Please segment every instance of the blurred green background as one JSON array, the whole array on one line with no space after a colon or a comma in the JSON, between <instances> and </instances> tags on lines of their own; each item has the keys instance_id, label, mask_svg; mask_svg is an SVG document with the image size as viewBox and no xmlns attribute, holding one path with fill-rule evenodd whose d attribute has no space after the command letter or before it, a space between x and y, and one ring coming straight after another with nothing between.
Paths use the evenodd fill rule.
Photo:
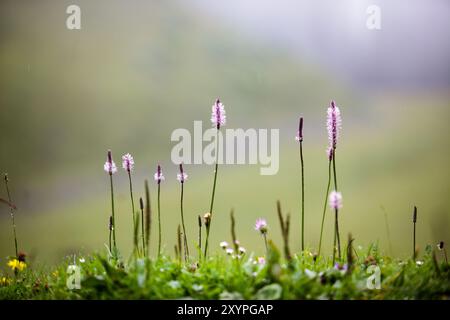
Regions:
<instances>
[{"instance_id":1,"label":"blurred green background","mask_svg":"<svg viewBox=\"0 0 450 320\"><path fill-rule=\"evenodd\" d=\"M391 83L381 80L362 81L355 72L336 72L332 65L258 35L264 31L253 33L237 20L211 13L206 3L123 1L2 1L0 5L0 172L8 172L13 199L17 206L16 221L20 249L28 253L31 260L52 264L71 254L104 250L107 241L110 204L108 178L103 169L107 149L111 148L117 165L122 154L129 152L135 157L134 183L136 198L143 195L143 179L150 179L154 214L157 188L152 178L157 164L161 163L166 177L161 197L164 250L172 255L179 221L179 185L175 179L177 167L170 162L171 132L177 128L193 129L193 120L204 120L204 128L209 126L210 108L216 97L220 97L227 110L228 128L280 128L280 169L276 176L259 176L259 165L228 165L219 167L215 214L211 232L211 248L220 252L219 241L230 240L229 211L235 209L238 239L246 249L263 255L263 241L253 228L255 218L266 217L269 223L269 236L282 246L275 205L280 199L284 210L292 215L291 245L294 251L300 248L300 200L298 146L294 139L299 115L305 116L306 208L306 241L311 248L317 248L327 171L325 115L329 99L335 99L342 111L343 127L337 158L339 182L344 199L344 209L340 212L342 239L351 231L359 246L378 241L385 252L401 257L410 256L412 248L412 207L418 205L418 244L422 254L425 246L443 240L450 242L449 181L450 132L449 65L448 56L440 64L441 78L434 82L424 79L413 84ZM208 211L214 167L205 165L190 165L185 168L189 175L185 191L185 212L192 252L197 236L197 216ZM126 257L132 244L132 224L126 174L121 169L115 177L118 244ZM6 256L15 254L8 207L0 208L0 264L4 267ZM82 30L69 30L65 27L66 9L71 3L81 6ZM331 252L333 219L328 211L324 242L326 252ZM377 66L381 61L365 61L382 74L386 70L395 75L396 69ZM154 219L151 251L155 252L157 227ZM370 41L379 41L362 26ZM386 216L392 240L387 239ZM7 198L2 184L0 197ZM280 29L291 29L287 21ZM394 40L390 51L396 52Z\"/></svg>"}]
</instances>

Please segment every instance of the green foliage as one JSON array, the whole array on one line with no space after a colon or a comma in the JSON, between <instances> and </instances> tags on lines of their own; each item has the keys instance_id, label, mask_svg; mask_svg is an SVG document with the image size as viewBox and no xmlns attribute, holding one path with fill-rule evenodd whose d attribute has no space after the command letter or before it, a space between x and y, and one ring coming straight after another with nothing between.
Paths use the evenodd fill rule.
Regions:
<instances>
[{"instance_id":1,"label":"green foliage","mask_svg":"<svg viewBox=\"0 0 450 320\"><path fill-rule=\"evenodd\" d=\"M344 258L337 268L331 265L331 258L321 257L315 258L309 251L294 255L289 263L282 261L278 249L270 241L270 250L265 264L259 264L253 255L238 259L231 257L218 255L210 257L207 261L183 263L163 255L156 260L144 258L132 258L126 264L112 260L107 256L97 255L75 260L81 271L81 289L69 290L66 284L68 277L68 266L75 262L69 259L56 268L43 268L39 270L29 266L23 271L16 274L1 274L0 279L9 279L7 283L0 283L0 299L7 299L448 299L450 295L450 266L444 262L438 262L430 249L421 261L415 262L411 260L403 261L380 255L373 247L368 250L359 250L354 258L352 272L347 272L344 263ZM378 265L381 273L381 289L371 289L367 288L368 270L370 265Z\"/></svg>"}]
</instances>

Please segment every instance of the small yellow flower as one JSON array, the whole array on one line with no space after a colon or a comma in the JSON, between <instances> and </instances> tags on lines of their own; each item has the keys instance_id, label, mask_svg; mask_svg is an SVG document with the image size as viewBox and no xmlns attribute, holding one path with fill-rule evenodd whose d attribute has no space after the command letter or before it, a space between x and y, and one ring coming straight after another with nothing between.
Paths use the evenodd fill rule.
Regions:
<instances>
[{"instance_id":1,"label":"small yellow flower","mask_svg":"<svg viewBox=\"0 0 450 320\"><path fill-rule=\"evenodd\" d=\"M0 286L6 286L10 284L11 284L11 279L5 277L1 277L0 280Z\"/></svg>"},{"instance_id":2,"label":"small yellow flower","mask_svg":"<svg viewBox=\"0 0 450 320\"><path fill-rule=\"evenodd\" d=\"M8 266L14 271L23 271L27 266L25 262L20 261L16 259L15 259L8 261Z\"/></svg>"}]
</instances>

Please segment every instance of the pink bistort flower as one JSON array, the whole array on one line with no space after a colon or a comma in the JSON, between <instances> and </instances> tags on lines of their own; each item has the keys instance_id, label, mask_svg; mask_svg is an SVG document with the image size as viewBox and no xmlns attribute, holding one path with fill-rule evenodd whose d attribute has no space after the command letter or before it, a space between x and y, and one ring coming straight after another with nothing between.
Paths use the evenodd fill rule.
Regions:
<instances>
[{"instance_id":1,"label":"pink bistort flower","mask_svg":"<svg viewBox=\"0 0 450 320\"><path fill-rule=\"evenodd\" d=\"M218 129L226 124L226 112L224 106L220 101L218 98L212 107L211 123Z\"/></svg>"}]
</instances>

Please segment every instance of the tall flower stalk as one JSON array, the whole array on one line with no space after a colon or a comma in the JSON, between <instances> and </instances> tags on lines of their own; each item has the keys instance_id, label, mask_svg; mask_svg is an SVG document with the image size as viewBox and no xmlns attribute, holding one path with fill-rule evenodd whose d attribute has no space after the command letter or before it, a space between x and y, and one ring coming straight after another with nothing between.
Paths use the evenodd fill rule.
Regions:
<instances>
[{"instance_id":1,"label":"tall flower stalk","mask_svg":"<svg viewBox=\"0 0 450 320\"><path fill-rule=\"evenodd\" d=\"M183 231L184 246L185 250L184 251L185 259L186 263L188 261L189 253L188 243L184 219L184 208L183 204L184 194L184 182L187 180L188 176L184 171L181 163L179 166L180 171L177 175L177 180L180 182L181 186L180 207L181 215L181 219ZM180 254L181 256L181 251Z\"/></svg>"},{"instance_id":2,"label":"tall flower stalk","mask_svg":"<svg viewBox=\"0 0 450 320\"><path fill-rule=\"evenodd\" d=\"M302 229L301 238L301 246L303 252L305 248L304 233L304 214L305 216L304 207L304 169L303 150L302 146L303 140L303 118L302 116L299 120L299 126L297 134L296 139L299 143L299 153L301 168L301 231Z\"/></svg>"},{"instance_id":3,"label":"tall flower stalk","mask_svg":"<svg viewBox=\"0 0 450 320\"><path fill-rule=\"evenodd\" d=\"M333 177L335 190L337 193L338 189L336 167L336 149L342 123L340 109L336 105L334 101L331 101L330 105L327 111L327 126L329 145L329 151L332 155L331 158L333 170ZM340 241L339 233L338 212L338 208L335 211L335 237L334 242L338 241L337 242L338 246L338 251L339 259L341 258ZM333 253L335 250L333 247ZM333 261L334 259L334 253L333 255Z\"/></svg>"},{"instance_id":4,"label":"tall flower stalk","mask_svg":"<svg viewBox=\"0 0 450 320\"><path fill-rule=\"evenodd\" d=\"M109 245L110 251L112 247L112 240L113 224L113 219L112 215L110 216L109 217Z\"/></svg>"},{"instance_id":5,"label":"tall flower stalk","mask_svg":"<svg viewBox=\"0 0 450 320\"><path fill-rule=\"evenodd\" d=\"M145 192L145 242L146 256L149 256L150 243L151 223L152 219L151 214L151 210L150 193L149 189L148 180L144 180Z\"/></svg>"},{"instance_id":6,"label":"tall flower stalk","mask_svg":"<svg viewBox=\"0 0 450 320\"><path fill-rule=\"evenodd\" d=\"M413 250L412 259L415 260L416 258L416 231L417 213L417 208L418 207L414 206L413 217Z\"/></svg>"},{"instance_id":7,"label":"tall flower stalk","mask_svg":"<svg viewBox=\"0 0 450 320\"><path fill-rule=\"evenodd\" d=\"M15 251L16 258L20 257L19 256L18 249L18 243L17 239L16 228L14 212L14 208L12 204L12 200L10 192L8 183L9 181L8 175L6 172L4 176L5 185L7 193L9 203L11 219L12 219L13 233L14 237Z\"/></svg>"},{"instance_id":8,"label":"tall flower stalk","mask_svg":"<svg viewBox=\"0 0 450 320\"><path fill-rule=\"evenodd\" d=\"M330 149L329 147L327 151L328 159L328 178L327 187L325 195L325 199L323 209L322 220L321 225L320 236L318 252L318 256L320 256L321 250L322 240L323 234L323 230L326 212L328 199L330 189L331 181L332 158L333 155L331 147Z\"/></svg>"},{"instance_id":9,"label":"tall flower stalk","mask_svg":"<svg viewBox=\"0 0 450 320\"><path fill-rule=\"evenodd\" d=\"M218 170L219 154L219 135L220 127L226 125L226 112L223 104L222 104L218 98L212 107L211 121L213 125L217 129L216 134L215 145L216 143L215 150L215 157L216 155L215 163L214 178L211 198L210 207L209 214L210 212L210 223L206 227L206 238L205 243L204 254L205 258L207 257L208 245L210 229L210 224L212 219L214 202L216 186Z\"/></svg>"},{"instance_id":10,"label":"tall flower stalk","mask_svg":"<svg viewBox=\"0 0 450 320\"><path fill-rule=\"evenodd\" d=\"M107 155L107 160L104 165L104 170L109 174L110 180L110 190L111 198L112 220L112 225L113 247L113 256L116 256L117 252L116 235L115 214L114 199L113 176L113 174L117 172L117 168L112 158L112 154L111 150L108 150Z\"/></svg>"},{"instance_id":11,"label":"tall flower stalk","mask_svg":"<svg viewBox=\"0 0 450 320\"><path fill-rule=\"evenodd\" d=\"M161 181L165 180L160 164L159 166L158 164L156 173L154 175L154 179L157 183L158 187L157 196L157 200L158 220L158 257L160 256L161 248L161 238L162 240L161 231L161 226L160 207L160 189Z\"/></svg>"},{"instance_id":12,"label":"tall flower stalk","mask_svg":"<svg viewBox=\"0 0 450 320\"><path fill-rule=\"evenodd\" d=\"M134 160L130 153L128 153L122 156L122 165L123 169L127 172L129 181L129 188L131 201L132 215L133 227L133 231L138 230L136 225L138 220L138 216L137 218L136 216L133 193L132 180L131 173L134 167ZM135 242L135 251L139 250L138 249Z\"/></svg>"},{"instance_id":13,"label":"tall flower stalk","mask_svg":"<svg viewBox=\"0 0 450 320\"><path fill-rule=\"evenodd\" d=\"M140 198L139 201L140 205L141 221L141 237L142 241L143 255L146 256L145 236L145 231L144 224L145 226L144 211L144 202L142 198Z\"/></svg>"}]
</instances>

